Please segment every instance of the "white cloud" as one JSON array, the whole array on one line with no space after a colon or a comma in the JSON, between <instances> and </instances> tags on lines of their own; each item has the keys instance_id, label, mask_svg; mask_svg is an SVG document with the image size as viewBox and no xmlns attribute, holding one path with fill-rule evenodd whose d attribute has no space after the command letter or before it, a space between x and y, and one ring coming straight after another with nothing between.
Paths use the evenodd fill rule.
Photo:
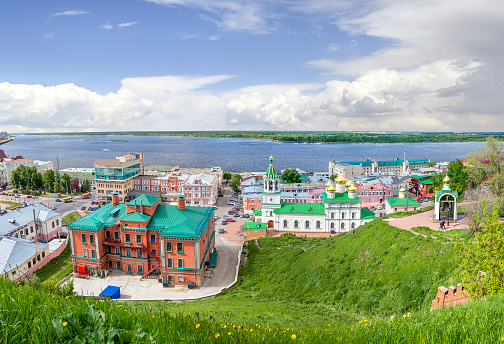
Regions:
<instances>
[{"instance_id":1,"label":"white cloud","mask_svg":"<svg viewBox=\"0 0 504 344\"><path fill-rule=\"evenodd\" d=\"M126 23L121 23L116 26L121 28L125 27L131 27L137 24L137 22L124 22Z\"/></svg>"},{"instance_id":2,"label":"white cloud","mask_svg":"<svg viewBox=\"0 0 504 344\"><path fill-rule=\"evenodd\" d=\"M83 10L68 10L66 11L58 12L51 15L51 17L62 16L67 16L84 15L91 14L90 12Z\"/></svg>"},{"instance_id":3,"label":"white cloud","mask_svg":"<svg viewBox=\"0 0 504 344\"><path fill-rule=\"evenodd\" d=\"M111 22L108 22L104 24L100 27L107 30L110 30L114 28L114 26L109 23Z\"/></svg>"},{"instance_id":4,"label":"white cloud","mask_svg":"<svg viewBox=\"0 0 504 344\"><path fill-rule=\"evenodd\" d=\"M54 38L55 34L52 32L49 33L45 34L42 36L45 38Z\"/></svg>"},{"instance_id":5,"label":"white cloud","mask_svg":"<svg viewBox=\"0 0 504 344\"><path fill-rule=\"evenodd\" d=\"M176 37L179 39L184 40L195 38L199 36L199 34L194 34L180 33L176 33Z\"/></svg>"},{"instance_id":6,"label":"white cloud","mask_svg":"<svg viewBox=\"0 0 504 344\"><path fill-rule=\"evenodd\" d=\"M334 43L330 44L327 48L328 51L330 52L334 52L340 50L340 46L338 44Z\"/></svg>"}]
</instances>

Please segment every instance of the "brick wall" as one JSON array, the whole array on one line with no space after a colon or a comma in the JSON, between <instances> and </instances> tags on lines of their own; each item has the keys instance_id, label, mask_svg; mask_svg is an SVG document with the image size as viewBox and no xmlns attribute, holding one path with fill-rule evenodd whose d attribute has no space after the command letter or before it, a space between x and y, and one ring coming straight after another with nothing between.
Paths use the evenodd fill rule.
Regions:
<instances>
[{"instance_id":1,"label":"brick wall","mask_svg":"<svg viewBox=\"0 0 504 344\"><path fill-rule=\"evenodd\" d=\"M435 299L432 302L431 311L435 310L443 306L451 306L468 302L471 300L470 297L469 292L463 288L460 283L456 286L451 286L448 288L441 286L438 288L438 292Z\"/></svg>"}]
</instances>

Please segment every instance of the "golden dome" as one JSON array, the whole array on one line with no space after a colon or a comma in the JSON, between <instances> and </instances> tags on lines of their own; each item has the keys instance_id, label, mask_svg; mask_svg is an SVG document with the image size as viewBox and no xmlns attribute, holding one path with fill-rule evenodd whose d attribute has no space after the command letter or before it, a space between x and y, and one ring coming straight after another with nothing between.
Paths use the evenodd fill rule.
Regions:
<instances>
[{"instance_id":1,"label":"golden dome","mask_svg":"<svg viewBox=\"0 0 504 344\"><path fill-rule=\"evenodd\" d=\"M352 184L352 182L349 178L346 182L345 187L348 189Z\"/></svg>"},{"instance_id":2,"label":"golden dome","mask_svg":"<svg viewBox=\"0 0 504 344\"><path fill-rule=\"evenodd\" d=\"M336 179L335 182L338 184L345 184L346 182L346 178L342 176L344 175L340 174Z\"/></svg>"},{"instance_id":3,"label":"golden dome","mask_svg":"<svg viewBox=\"0 0 504 344\"><path fill-rule=\"evenodd\" d=\"M399 191L399 192L404 193L406 191L402 186L400 190Z\"/></svg>"},{"instance_id":4,"label":"golden dome","mask_svg":"<svg viewBox=\"0 0 504 344\"><path fill-rule=\"evenodd\" d=\"M271 154L270 159L271 164L273 161L273 157Z\"/></svg>"},{"instance_id":5,"label":"golden dome","mask_svg":"<svg viewBox=\"0 0 504 344\"><path fill-rule=\"evenodd\" d=\"M451 180L447 174L443 180L443 183L447 185L449 185L451 181Z\"/></svg>"},{"instance_id":6,"label":"golden dome","mask_svg":"<svg viewBox=\"0 0 504 344\"><path fill-rule=\"evenodd\" d=\"M327 192L331 193L335 193L336 191L336 190L335 186L331 183L331 185L327 188Z\"/></svg>"},{"instance_id":7,"label":"golden dome","mask_svg":"<svg viewBox=\"0 0 504 344\"><path fill-rule=\"evenodd\" d=\"M333 185L332 180L329 178L328 182L325 184L325 187L328 188L332 185Z\"/></svg>"},{"instance_id":8,"label":"golden dome","mask_svg":"<svg viewBox=\"0 0 504 344\"><path fill-rule=\"evenodd\" d=\"M352 182L349 188L348 187L348 192L352 192L353 193L357 191L357 188L356 187Z\"/></svg>"}]
</instances>

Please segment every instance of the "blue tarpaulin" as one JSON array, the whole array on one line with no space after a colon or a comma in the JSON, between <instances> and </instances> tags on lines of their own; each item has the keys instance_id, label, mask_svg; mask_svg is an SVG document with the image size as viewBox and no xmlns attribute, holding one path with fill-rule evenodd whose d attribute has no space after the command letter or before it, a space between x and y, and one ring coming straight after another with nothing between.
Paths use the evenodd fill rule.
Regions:
<instances>
[{"instance_id":1,"label":"blue tarpaulin","mask_svg":"<svg viewBox=\"0 0 504 344\"><path fill-rule=\"evenodd\" d=\"M99 295L100 296L108 296L112 298L113 299L119 299L120 297L120 287L108 285Z\"/></svg>"}]
</instances>

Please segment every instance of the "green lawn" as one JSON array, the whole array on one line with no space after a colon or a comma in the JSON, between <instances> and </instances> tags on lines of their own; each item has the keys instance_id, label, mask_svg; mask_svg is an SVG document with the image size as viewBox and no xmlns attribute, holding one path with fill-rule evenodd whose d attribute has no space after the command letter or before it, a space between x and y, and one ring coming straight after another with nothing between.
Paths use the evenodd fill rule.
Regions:
<instances>
[{"instance_id":1,"label":"green lawn","mask_svg":"<svg viewBox=\"0 0 504 344\"><path fill-rule=\"evenodd\" d=\"M68 225L74 222L82 217L79 212L75 211L74 211L70 213L64 216L63 215L63 220L64 220L66 225Z\"/></svg>"},{"instance_id":2,"label":"green lawn","mask_svg":"<svg viewBox=\"0 0 504 344\"><path fill-rule=\"evenodd\" d=\"M35 274L39 277L41 283L49 279L54 279L60 281L71 273L72 269L72 265L70 245L69 243L67 246L59 256L54 258L47 264L43 267L41 269L37 270Z\"/></svg>"}]
</instances>

